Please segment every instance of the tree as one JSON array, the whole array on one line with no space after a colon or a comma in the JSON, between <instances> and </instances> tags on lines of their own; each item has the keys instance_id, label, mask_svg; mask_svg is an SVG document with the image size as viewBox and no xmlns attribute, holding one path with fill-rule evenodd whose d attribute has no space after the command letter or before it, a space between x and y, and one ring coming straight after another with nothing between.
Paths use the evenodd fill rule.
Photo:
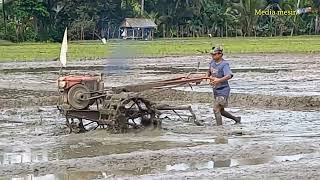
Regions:
<instances>
[{"instance_id":1,"label":"tree","mask_svg":"<svg viewBox=\"0 0 320 180\"><path fill-rule=\"evenodd\" d=\"M260 0L240 0L240 2L238 3L232 3L233 8L237 11L237 15L239 20L240 20L240 24L243 26L241 28L244 33L244 36L251 36L253 32L253 30L257 24L259 18L260 17L255 15L255 10L258 9L263 9L261 8L265 7L265 2Z\"/></svg>"},{"instance_id":2,"label":"tree","mask_svg":"<svg viewBox=\"0 0 320 180\"><path fill-rule=\"evenodd\" d=\"M45 7L43 3L36 0L16 0L14 1L9 1L5 3L6 7L6 11L10 17L8 20L10 25L11 24L15 23L16 35L16 41L32 40L32 41L36 40L37 37L36 33L38 30L38 20L42 18L43 17L50 15L49 14Z\"/></svg>"}]
</instances>

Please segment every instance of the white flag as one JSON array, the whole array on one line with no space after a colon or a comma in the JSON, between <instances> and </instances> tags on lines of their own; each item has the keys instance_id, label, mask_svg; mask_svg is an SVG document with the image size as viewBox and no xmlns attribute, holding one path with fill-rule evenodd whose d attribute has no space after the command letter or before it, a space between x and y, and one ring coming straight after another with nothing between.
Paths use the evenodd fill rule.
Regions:
<instances>
[{"instance_id":1,"label":"white flag","mask_svg":"<svg viewBox=\"0 0 320 180\"><path fill-rule=\"evenodd\" d=\"M67 43L67 27L65 30L63 39L60 53L60 61L63 67L66 67L67 59L68 44Z\"/></svg>"}]
</instances>

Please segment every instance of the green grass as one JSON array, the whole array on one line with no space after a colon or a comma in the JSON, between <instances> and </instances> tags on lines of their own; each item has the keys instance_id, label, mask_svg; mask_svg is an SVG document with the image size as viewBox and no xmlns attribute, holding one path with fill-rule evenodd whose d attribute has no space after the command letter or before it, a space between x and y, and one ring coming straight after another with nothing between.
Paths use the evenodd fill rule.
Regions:
<instances>
[{"instance_id":1,"label":"green grass","mask_svg":"<svg viewBox=\"0 0 320 180\"><path fill-rule=\"evenodd\" d=\"M204 52L208 52L212 46L219 44L223 45L226 53L298 53L316 53L320 52L320 36L299 36L295 37L284 37L262 38L196 38L174 39L160 39L152 41L134 41L130 40L124 41L120 40L116 41L111 41L104 45L97 41L74 42L70 42L68 56L70 60L75 60L92 59L114 57L122 58L135 57L157 57L175 55L191 55L200 54ZM3 41L5 42L0 43L0 61L24 61L47 60L51 60L59 57L60 47L60 43L10 43Z\"/></svg>"}]
</instances>

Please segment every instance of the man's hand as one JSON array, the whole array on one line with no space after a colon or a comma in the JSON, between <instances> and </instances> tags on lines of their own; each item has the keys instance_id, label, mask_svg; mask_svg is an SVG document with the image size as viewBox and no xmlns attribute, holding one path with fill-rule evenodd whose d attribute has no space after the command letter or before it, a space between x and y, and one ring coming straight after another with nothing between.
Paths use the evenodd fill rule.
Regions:
<instances>
[{"instance_id":1,"label":"man's hand","mask_svg":"<svg viewBox=\"0 0 320 180\"><path fill-rule=\"evenodd\" d=\"M219 78L215 78L211 80L210 83L210 84L214 86L218 86L221 82L221 79Z\"/></svg>"},{"instance_id":2,"label":"man's hand","mask_svg":"<svg viewBox=\"0 0 320 180\"><path fill-rule=\"evenodd\" d=\"M202 81L197 81L196 80L195 85L197 85L201 84Z\"/></svg>"}]
</instances>

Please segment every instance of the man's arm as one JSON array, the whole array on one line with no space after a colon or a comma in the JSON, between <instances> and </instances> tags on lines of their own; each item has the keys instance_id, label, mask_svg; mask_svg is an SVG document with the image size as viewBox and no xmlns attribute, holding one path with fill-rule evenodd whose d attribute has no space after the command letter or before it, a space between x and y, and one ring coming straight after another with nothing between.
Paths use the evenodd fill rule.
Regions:
<instances>
[{"instance_id":1,"label":"man's arm","mask_svg":"<svg viewBox=\"0 0 320 180\"><path fill-rule=\"evenodd\" d=\"M211 73L210 66L206 74L206 77L210 77L211 75Z\"/></svg>"},{"instance_id":2,"label":"man's arm","mask_svg":"<svg viewBox=\"0 0 320 180\"><path fill-rule=\"evenodd\" d=\"M221 78L215 78L211 83L215 84L213 85L218 85L218 84L223 82L226 81L227 81L233 77L233 75L228 63L223 67L223 71L225 76Z\"/></svg>"},{"instance_id":3,"label":"man's arm","mask_svg":"<svg viewBox=\"0 0 320 180\"><path fill-rule=\"evenodd\" d=\"M217 78L220 83L226 81L227 81L232 78L232 75L228 74L230 75L227 75L221 78Z\"/></svg>"}]
</instances>

